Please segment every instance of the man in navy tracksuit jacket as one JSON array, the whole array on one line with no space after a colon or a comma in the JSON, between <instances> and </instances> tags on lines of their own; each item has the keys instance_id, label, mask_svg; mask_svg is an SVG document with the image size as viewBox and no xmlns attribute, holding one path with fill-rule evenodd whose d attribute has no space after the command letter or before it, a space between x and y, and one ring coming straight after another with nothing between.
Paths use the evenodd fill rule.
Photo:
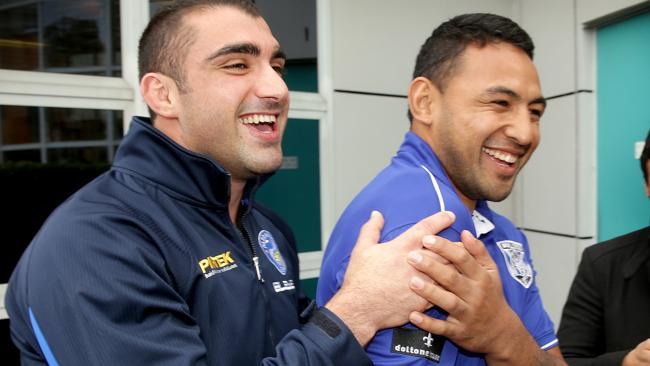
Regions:
<instances>
[{"instance_id":1,"label":"man in navy tracksuit jacket","mask_svg":"<svg viewBox=\"0 0 650 366\"><path fill-rule=\"evenodd\" d=\"M424 310L428 301L409 290L408 281L417 271L404 262L401 276L385 276L384 261L403 259L410 250L421 248L423 235L437 232L451 223L450 215L437 215L424 220L420 227L386 245L376 246L382 216L374 213L359 238L357 256L353 256L343 289L336 298L318 310L304 301L299 288L298 259L292 233L276 215L255 203L254 192L264 179L282 164L281 140L288 113L289 92L281 77L286 57L254 5L246 0L187 0L176 3L153 16L139 43L140 90L153 118L134 118L109 170L68 199L48 219L22 257L10 279L6 300L12 335L24 365L302 365L364 365L370 363L362 348L377 330L405 323L411 310ZM377 286L363 286L377 279Z\"/></svg>"},{"instance_id":2,"label":"man in navy tracksuit jacket","mask_svg":"<svg viewBox=\"0 0 650 366\"><path fill-rule=\"evenodd\" d=\"M299 273L297 255L291 234L277 217L251 200L261 179L251 179L246 188L238 228L229 221L228 210L230 175L211 160L182 148L152 126L146 118L135 118L117 153L112 168L75 194L53 213L23 256L11 280L7 300L13 338L20 349L24 364L41 364L44 356L48 363L96 365L116 364L120 359L128 364L183 365L252 365L277 352L278 360L267 363L299 364L330 357L331 351L337 350L333 363L350 364L364 359L363 350L345 328L341 337L331 338L311 324L280 342L287 333L299 327ZM259 275L254 260L259 263Z\"/></svg>"}]
</instances>

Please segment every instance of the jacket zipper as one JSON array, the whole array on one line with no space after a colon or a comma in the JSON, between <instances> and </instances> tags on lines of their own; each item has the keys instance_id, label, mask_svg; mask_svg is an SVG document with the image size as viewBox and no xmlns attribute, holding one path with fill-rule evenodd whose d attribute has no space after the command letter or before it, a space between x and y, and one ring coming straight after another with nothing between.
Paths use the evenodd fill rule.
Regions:
<instances>
[{"instance_id":1,"label":"jacket zipper","mask_svg":"<svg viewBox=\"0 0 650 366\"><path fill-rule=\"evenodd\" d=\"M252 240L249 232L244 223L244 220L247 214L250 209L250 204L246 211L242 213L238 222L237 226L244 239L248 243L251 250L253 263L255 268L258 281L262 284L265 282L262 276L258 255ZM273 349L276 345L276 339L270 323L269 324L270 314L270 310L269 301L263 284L261 291L265 302L266 324Z\"/></svg>"},{"instance_id":2,"label":"jacket zipper","mask_svg":"<svg viewBox=\"0 0 650 366\"><path fill-rule=\"evenodd\" d=\"M238 228L244 239L248 244L251 251L253 264L256 272L257 280L262 283L266 282L262 276L259 260L257 253L252 241L251 236L245 226L243 222L247 212L242 214L238 223Z\"/></svg>"}]
</instances>

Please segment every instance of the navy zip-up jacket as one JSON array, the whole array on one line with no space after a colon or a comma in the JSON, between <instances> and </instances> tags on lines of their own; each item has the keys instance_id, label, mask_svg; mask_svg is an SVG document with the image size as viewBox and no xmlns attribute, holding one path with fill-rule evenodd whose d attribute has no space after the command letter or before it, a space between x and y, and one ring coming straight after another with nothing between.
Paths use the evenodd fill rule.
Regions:
<instances>
[{"instance_id":1,"label":"navy zip-up jacket","mask_svg":"<svg viewBox=\"0 0 650 366\"><path fill-rule=\"evenodd\" d=\"M298 260L292 233L276 215L253 202L252 197L261 179L248 182L237 227L231 223L228 211L230 176L212 160L184 149L153 127L148 119L136 117L117 152L112 168L76 193L53 212L22 256L10 280L6 297L12 336L25 365L243 365L356 365L369 363L362 348L348 329L336 316L325 309L317 310L304 325L300 324L301 303Z\"/></svg>"}]
</instances>

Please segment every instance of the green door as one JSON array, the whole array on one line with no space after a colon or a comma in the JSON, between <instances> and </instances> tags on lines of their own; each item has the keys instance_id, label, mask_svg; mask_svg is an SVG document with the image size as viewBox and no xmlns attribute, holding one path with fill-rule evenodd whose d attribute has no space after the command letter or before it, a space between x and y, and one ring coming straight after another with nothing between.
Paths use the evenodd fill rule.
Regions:
<instances>
[{"instance_id":1,"label":"green door","mask_svg":"<svg viewBox=\"0 0 650 366\"><path fill-rule=\"evenodd\" d=\"M621 22L604 27L597 31L597 155L597 168L598 240L603 241L646 226L650 223L650 201L645 195L639 160L635 158L634 146L637 141L644 141L650 127L650 13L645 13Z\"/></svg>"}]
</instances>

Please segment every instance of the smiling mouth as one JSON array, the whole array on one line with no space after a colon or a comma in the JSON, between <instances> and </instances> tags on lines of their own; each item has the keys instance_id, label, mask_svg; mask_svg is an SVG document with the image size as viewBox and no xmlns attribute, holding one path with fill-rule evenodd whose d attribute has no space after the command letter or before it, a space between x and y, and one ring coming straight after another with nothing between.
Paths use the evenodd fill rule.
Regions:
<instances>
[{"instance_id":1,"label":"smiling mouth","mask_svg":"<svg viewBox=\"0 0 650 366\"><path fill-rule=\"evenodd\" d=\"M276 126L277 116L273 114L251 114L238 118L238 122L256 129L257 130L262 133L271 133L276 130Z\"/></svg>"},{"instance_id":2,"label":"smiling mouth","mask_svg":"<svg viewBox=\"0 0 650 366\"><path fill-rule=\"evenodd\" d=\"M510 166L512 165L518 161L519 157L502 151L490 149L483 146L482 150L483 152L501 162Z\"/></svg>"}]
</instances>

